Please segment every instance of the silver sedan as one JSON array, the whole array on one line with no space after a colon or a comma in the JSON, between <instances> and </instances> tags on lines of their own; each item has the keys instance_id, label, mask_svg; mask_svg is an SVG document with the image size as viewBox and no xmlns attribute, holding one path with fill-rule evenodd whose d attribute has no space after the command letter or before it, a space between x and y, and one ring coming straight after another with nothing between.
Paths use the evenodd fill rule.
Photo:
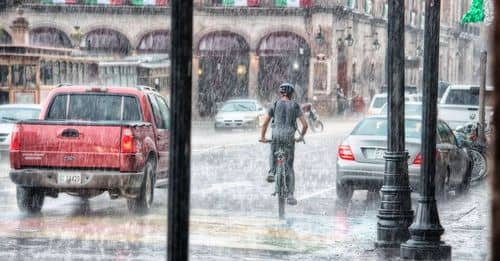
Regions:
<instances>
[{"instance_id":1,"label":"silver sedan","mask_svg":"<svg viewBox=\"0 0 500 261\"><path fill-rule=\"evenodd\" d=\"M384 153L387 149L387 118L383 116L372 116L361 120L352 131L338 147L336 168L337 172L336 179L337 197L343 200L350 200L354 190L361 190L378 191L383 184L385 167ZM438 120L437 127L437 153L435 185L437 195L443 197L448 191L453 189L460 193L466 192L470 185L471 162L466 149L458 144L452 131L445 122ZM405 149L409 152L408 167L410 186L414 192L419 186L420 167L422 160L420 152L421 146L421 139L422 123L420 118L407 116L405 120L405 130L406 140Z\"/></svg>"}]
</instances>

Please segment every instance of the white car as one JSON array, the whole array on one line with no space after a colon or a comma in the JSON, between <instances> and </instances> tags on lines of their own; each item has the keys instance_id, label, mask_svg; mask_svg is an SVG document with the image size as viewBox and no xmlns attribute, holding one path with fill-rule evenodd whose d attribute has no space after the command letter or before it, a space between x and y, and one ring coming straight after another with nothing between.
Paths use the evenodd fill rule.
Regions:
<instances>
[{"instance_id":1,"label":"white car","mask_svg":"<svg viewBox=\"0 0 500 261\"><path fill-rule=\"evenodd\" d=\"M376 115L381 114L383 108L386 103L387 103L388 93L380 93L375 95L374 95L370 104L368 111L368 115ZM418 94L414 94L406 93L405 96L405 102L421 102L422 100L422 96Z\"/></svg>"},{"instance_id":2,"label":"white car","mask_svg":"<svg viewBox=\"0 0 500 261\"><path fill-rule=\"evenodd\" d=\"M214 126L215 130L227 129L246 128L251 128L255 129L261 126L262 121L266 114L266 110L264 108L257 100L249 99L232 99L223 103L221 107L218 111L215 118L215 122Z\"/></svg>"},{"instance_id":3,"label":"white car","mask_svg":"<svg viewBox=\"0 0 500 261\"><path fill-rule=\"evenodd\" d=\"M6 163L8 160L9 149L11 137L11 133L15 123L21 120L34 119L38 119L41 109L40 105L32 104L8 104L6 105L0 105L0 163Z\"/></svg>"},{"instance_id":4,"label":"white car","mask_svg":"<svg viewBox=\"0 0 500 261\"><path fill-rule=\"evenodd\" d=\"M479 121L479 86L475 85L451 85L446 89L438 106L438 117L446 121L454 130L457 126L462 126L470 122L475 122ZM493 110L492 104L493 100L493 86L486 86L485 91L485 118L486 124L490 123Z\"/></svg>"}]
</instances>

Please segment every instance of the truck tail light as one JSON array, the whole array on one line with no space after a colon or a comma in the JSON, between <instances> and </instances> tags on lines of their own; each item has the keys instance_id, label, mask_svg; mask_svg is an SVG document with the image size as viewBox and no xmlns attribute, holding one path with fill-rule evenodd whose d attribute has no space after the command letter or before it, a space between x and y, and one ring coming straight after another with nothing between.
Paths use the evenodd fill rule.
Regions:
<instances>
[{"instance_id":1,"label":"truck tail light","mask_svg":"<svg viewBox=\"0 0 500 261\"><path fill-rule=\"evenodd\" d=\"M20 131L19 125L16 124L11 134L11 138L10 149L12 151L19 151L21 146Z\"/></svg>"},{"instance_id":2,"label":"truck tail light","mask_svg":"<svg viewBox=\"0 0 500 261\"><path fill-rule=\"evenodd\" d=\"M136 151L134 139L134 137L131 129L126 128L122 130L121 137L121 153L135 153Z\"/></svg>"},{"instance_id":3,"label":"truck tail light","mask_svg":"<svg viewBox=\"0 0 500 261\"><path fill-rule=\"evenodd\" d=\"M339 158L346 160L354 161L355 160L354 155L352 151L350 146L348 145L340 145L338 148L338 154Z\"/></svg>"}]
</instances>

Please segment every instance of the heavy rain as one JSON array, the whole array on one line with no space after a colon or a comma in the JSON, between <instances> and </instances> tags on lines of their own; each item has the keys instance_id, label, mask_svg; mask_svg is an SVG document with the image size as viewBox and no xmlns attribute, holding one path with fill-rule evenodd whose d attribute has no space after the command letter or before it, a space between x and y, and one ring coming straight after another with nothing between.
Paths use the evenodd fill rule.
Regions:
<instances>
[{"instance_id":1,"label":"heavy rain","mask_svg":"<svg viewBox=\"0 0 500 261\"><path fill-rule=\"evenodd\" d=\"M3 0L0 9L0 260L399 260L496 260L494 214L491 210L494 176L494 86L493 0L193 0Z\"/></svg>"}]
</instances>

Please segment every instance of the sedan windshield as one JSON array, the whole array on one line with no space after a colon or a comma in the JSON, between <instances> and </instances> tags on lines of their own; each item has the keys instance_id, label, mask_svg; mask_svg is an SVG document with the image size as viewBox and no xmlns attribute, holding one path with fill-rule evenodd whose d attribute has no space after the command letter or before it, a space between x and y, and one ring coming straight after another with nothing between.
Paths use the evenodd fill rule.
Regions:
<instances>
[{"instance_id":1,"label":"sedan windshield","mask_svg":"<svg viewBox=\"0 0 500 261\"><path fill-rule=\"evenodd\" d=\"M387 137L387 119L383 118L368 118L361 121L354 129L350 135L377 136L382 136ZM407 119L405 122L405 134L406 138L410 138L419 139L421 138L421 123L419 120Z\"/></svg>"},{"instance_id":2,"label":"sedan windshield","mask_svg":"<svg viewBox=\"0 0 500 261\"><path fill-rule=\"evenodd\" d=\"M32 119L37 119L39 115L40 111L39 109L29 108L2 108L4 109L0 109L0 121L3 122L10 122L23 120Z\"/></svg>"},{"instance_id":3,"label":"sedan windshield","mask_svg":"<svg viewBox=\"0 0 500 261\"><path fill-rule=\"evenodd\" d=\"M255 111L256 109L255 103L249 102L231 102L224 104L220 111L224 112L228 112L247 111Z\"/></svg>"}]
</instances>

